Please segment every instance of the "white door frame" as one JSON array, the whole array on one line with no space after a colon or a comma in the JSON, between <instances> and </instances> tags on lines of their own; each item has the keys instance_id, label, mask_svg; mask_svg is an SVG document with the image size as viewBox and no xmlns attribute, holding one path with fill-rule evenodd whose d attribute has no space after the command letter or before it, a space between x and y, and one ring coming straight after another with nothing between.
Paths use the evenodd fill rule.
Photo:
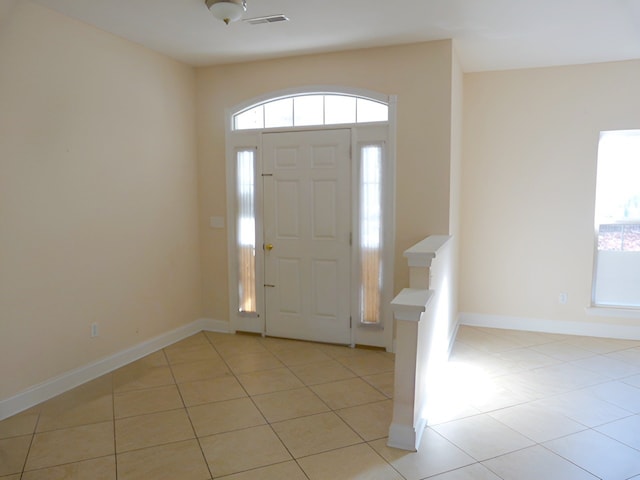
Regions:
<instances>
[{"instance_id":1,"label":"white door frame","mask_svg":"<svg viewBox=\"0 0 640 480\"><path fill-rule=\"evenodd\" d=\"M265 334L265 316L263 254L263 222L261 205L263 196L261 177L262 171L262 132L281 132L332 129L351 129L352 173L352 226L353 238L357 239L358 223L357 219L359 187L359 149L362 144L383 141L386 147L384 179L385 201L383 207L384 224L382 260L384 264L382 298L382 321L380 326L364 325L357 322L359 305L358 296L359 287L358 266L359 252L357 242L353 242L351 254L352 270L351 316L353 320L351 332L351 345L359 344L383 347L392 352L393 346L393 318L389 303L393 297L393 271L395 239L395 147L396 97L360 89L319 86L313 86L276 92L249 100L226 110L226 159L228 266L228 288L230 332L242 331ZM333 93L373 99L387 104L389 108L389 121L377 123L328 125L324 126L275 128L233 131L233 115L251 106L273 99L305 93ZM236 178L235 154L239 149L256 149L255 167L256 171L255 193L256 203L256 273L257 282L256 295L257 314L245 314L238 312L236 230L235 224L236 214L235 200Z\"/></svg>"}]
</instances>

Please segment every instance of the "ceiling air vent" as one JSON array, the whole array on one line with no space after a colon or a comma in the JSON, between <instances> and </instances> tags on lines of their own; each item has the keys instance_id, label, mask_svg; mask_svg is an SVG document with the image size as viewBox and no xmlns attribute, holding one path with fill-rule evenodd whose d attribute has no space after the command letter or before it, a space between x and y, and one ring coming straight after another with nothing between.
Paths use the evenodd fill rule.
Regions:
<instances>
[{"instance_id":1,"label":"ceiling air vent","mask_svg":"<svg viewBox=\"0 0 640 480\"><path fill-rule=\"evenodd\" d=\"M245 19L242 21L253 25L271 23L281 22L285 21L289 21L289 18L282 14L272 15Z\"/></svg>"}]
</instances>

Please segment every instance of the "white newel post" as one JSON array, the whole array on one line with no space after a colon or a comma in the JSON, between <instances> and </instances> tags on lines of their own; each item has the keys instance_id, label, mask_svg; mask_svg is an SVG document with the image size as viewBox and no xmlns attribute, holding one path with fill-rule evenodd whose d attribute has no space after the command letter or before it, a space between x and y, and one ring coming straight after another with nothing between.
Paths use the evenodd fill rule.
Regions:
<instances>
[{"instance_id":1,"label":"white newel post","mask_svg":"<svg viewBox=\"0 0 640 480\"><path fill-rule=\"evenodd\" d=\"M388 446L408 450L417 451L427 420L427 409L431 379L441 363L446 361L451 338L449 298L450 294L448 267L450 267L449 236L440 235L429 237L405 251L404 255L408 261L410 273L410 287L401 291L392 302L391 306L396 322L396 349L393 418L389 431ZM440 257L444 257L444 261L440 261Z\"/></svg>"}]
</instances>

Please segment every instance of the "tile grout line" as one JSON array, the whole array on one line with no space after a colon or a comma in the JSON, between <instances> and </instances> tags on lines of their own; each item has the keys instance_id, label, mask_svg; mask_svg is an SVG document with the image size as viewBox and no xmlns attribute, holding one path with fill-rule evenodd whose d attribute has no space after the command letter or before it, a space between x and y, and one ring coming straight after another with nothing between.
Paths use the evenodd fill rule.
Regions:
<instances>
[{"instance_id":1,"label":"tile grout line","mask_svg":"<svg viewBox=\"0 0 640 480\"><path fill-rule=\"evenodd\" d=\"M115 476L115 480L118 480L118 458L117 449L116 426L116 414L115 397L116 399L115 390L115 381L114 376L110 373L111 383L112 410L113 422L113 427L114 449L114 460Z\"/></svg>"},{"instance_id":2,"label":"tile grout line","mask_svg":"<svg viewBox=\"0 0 640 480\"><path fill-rule=\"evenodd\" d=\"M39 409L35 424L33 430L25 458L23 462L21 471L19 473L21 480L24 475L26 467L31 451L35 438L40 420L41 413Z\"/></svg>"},{"instance_id":3,"label":"tile grout line","mask_svg":"<svg viewBox=\"0 0 640 480\"><path fill-rule=\"evenodd\" d=\"M563 395L588 389L600 385L617 381L621 381L621 379L610 378L594 384L587 384L583 385L570 389L566 391L555 393L551 395L546 396L525 402L520 405L531 404L545 398L549 398ZM561 458L581 469L581 470L586 472L597 477L594 473L589 471L583 467L551 450L547 447L541 442L537 442L524 434L512 428L505 424L505 425L518 433L535 442L535 446L541 447L548 451L552 454ZM588 430L596 432L595 427L590 427L587 425L585 425L581 422L574 421L586 428L580 431L581 433ZM591 358L599 356L603 356L596 352L591 352L590 356L585 358ZM601 400L605 402L622 409L628 410L603 399ZM571 361L567 360L563 360L560 364L568 364L572 365ZM557 438L564 438L573 435L573 433L570 433ZM508 453L494 457L496 458L513 453L514 452L508 452ZM593 373L599 374L598 373L588 369L583 368L583 370L589 371ZM610 437L607 437L624 445L624 443ZM512 406L494 410L493 411L501 410L507 408L511 408ZM524 450L532 447L525 447L516 451ZM623 418L628 418L634 415L631 411L629 416ZM483 462L490 460L491 459L487 459L477 463L482 463L484 466ZM491 412L483 412L480 414L488 414ZM524 371L531 371L535 369L532 368ZM628 378L634 375L630 375L623 378ZM566 418L570 418L563 414L562 414ZM499 419L494 419L501 423ZM578 367L577 365L573 365L574 366ZM519 373L523 373L523 371ZM490 468L486 466L484 467Z\"/></svg>"},{"instance_id":4,"label":"tile grout line","mask_svg":"<svg viewBox=\"0 0 640 480\"><path fill-rule=\"evenodd\" d=\"M162 351L166 361L168 365L177 391L180 397L183 407L183 409L188 419L195 439L198 445L199 450L206 467L209 474L210 479L214 479L213 473L210 466L208 462L200 441L200 437L198 436L192 419L181 391L173 370L173 364L169 359L167 353L163 347ZM209 340L205 334L205 338L209 341ZM172 443L178 443L177 441Z\"/></svg>"},{"instance_id":5,"label":"tile grout line","mask_svg":"<svg viewBox=\"0 0 640 480\"><path fill-rule=\"evenodd\" d=\"M599 479L598 475L595 473L588 470L582 466L552 450L540 442L539 446L552 454L557 456L568 462L578 468L590 475L592 475L595 479ZM565 437L561 437L559 438L563 438Z\"/></svg>"},{"instance_id":6,"label":"tile grout line","mask_svg":"<svg viewBox=\"0 0 640 480\"><path fill-rule=\"evenodd\" d=\"M306 458L314 455L318 455L330 452L357 445L365 445L372 450L388 465L396 472L395 468L375 451L364 438L343 419L338 413L338 409L334 409L326 402L308 385L291 370L290 366L286 365L288 370L306 386L316 397L320 399L327 408L350 430L359 438L363 441L362 442L346 446L347 447L341 447L301 457L299 458ZM332 359L336 361L345 368L356 376L353 378L357 378L369 385L377 391L379 391L377 388L371 385L362 378L358 373L354 371L346 365L342 363L339 359L332 357ZM299 467L306 475L306 473L298 461L298 459L292 456ZM381 391L380 393L386 398L386 396ZM375 402L369 402L367 404L377 403ZM336 383L334 382L326 382L329 383ZM400 476L404 478L401 474ZM284 442L280 441L284 444Z\"/></svg>"},{"instance_id":7,"label":"tile grout line","mask_svg":"<svg viewBox=\"0 0 640 480\"><path fill-rule=\"evenodd\" d=\"M229 369L231 373L243 390L254 406L263 418L271 431L278 439L291 458L292 459L285 462L294 461L300 470L308 480L310 480L307 474L289 449L275 430L264 414L260 409L253 398L242 383L226 361L223 355L216 349L215 345L207 335L208 340L216 352L218 353ZM246 471L256 470L259 468L264 468L265 466L254 468ZM276 465L280 463L286 463L284 462L280 462L271 465ZM234 473L240 473L239 471Z\"/></svg>"},{"instance_id":8,"label":"tile grout line","mask_svg":"<svg viewBox=\"0 0 640 480\"><path fill-rule=\"evenodd\" d=\"M340 447L312 454L297 458L295 457L277 432L273 427L273 424L266 417L255 402L254 396L267 395L271 393L279 393L283 391L290 391L295 390L294 388L282 390L275 392L270 392L263 394L250 395L246 390L226 361L224 357L215 347L211 339L207 337L212 346L225 362L229 368L232 374L240 384L247 394L252 403L262 416L266 423L279 440L290 456L307 478L309 478L306 472L299 463L299 458L304 458L315 455L327 453L327 452L339 450L347 447ZM371 448L368 442L356 431L338 414L338 411L343 409L334 409L329 405L308 385L291 369L293 365L289 365L281 360L277 354L265 347L267 351L276 357L291 374L302 383L303 387L308 390L328 408L330 413L332 413L351 431L362 441L348 446L360 445L364 444ZM371 385L359 375L341 362L337 358L330 357L356 376L352 378L358 378L377 391L385 397L386 402L389 398L382 392L372 385ZM290 419L282 420L281 422L318 415L323 414L321 413L305 415ZM395 470L383 457L385 463ZM380 402L369 402L364 405L368 405ZM372 450L379 456L375 449ZM333 382L325 382L328 383L335 383Z\"/></svg>"},{"instance_id":9,"label":"tile grout line","mask_svg":"<svg viewBox=\"0 0 640 480\"><path fill-rule=\"evenodd\" d=\"M570 379L566 385L571 385L570 389L554 391L555 389L543 388L535 395L524 395L528 399L514 404L505 405L499 408L495 408L488 410L482 410L473 414L439 423L442 424L452 422L466 418L485 415L491 417L491 413L496 412L518 406L533 405L537 402L562 396L580 392L585 392L593 388L599 387L606 384L611 384L612 386L623 385L630 390L635 390L639 388L635 385L624 382L628 379L640 375L640 374L630 374L621 377L602 379L597 382L573 385L574 381ZM363 441L344 447L337 447L333 449L304 456L299 458L306 458L310 456L323 454L329 452L357 445L367 444L371 448L370 442L380 439L375 439L368 441L344 420L338 412L352 407L334 408L330 406L313 390L311 385L307 385L299 376L294 373L293 369L296 365L288 365L283 362L283 367L291 374L301 382L303 386L298 388L304 388L310 391L328 408L328 412L335 414L339 419ZM533 445L529 447L525 447L481 461L474 462L484 466L483 462L487 461L527 449L536 446L541 447L555 456L557 456L586 472L589 472L585 468L566 458L547 447L544 443L563 438L572 436L575 433L569 433L556 438L553 438L544 442L538 442L516 429L496 418L493 419L507 428L516 432L532 441ZM168 354L163 348L163 356L166 363L170 368L173 384L178 391L182 404L182 410L184 410L190 422L194 437L198 442L200 449L209 470L209 474L212 473L206 460L199 437L198 437L192 420L185 402L185 398L180 389L173 371L173 364L168 361ZM254 407L259 411L262 418L280 440L286 450L302 471L302 468L284 443L273 429L272 425L279 422L269 422L264 413L260 409L256 403L256 398L263 394L250 395L243 384L238 379L238 377L231 369L230 374L238 383L242 390L251 401ZM631 446L622 441L596 430L600 425L593 426L585 425L584 422L575 420L560 411L560 415L573 421L578 424L582 425L584 429L577 433L589 431L603 436L632 450L639 451L639 449ZM115 378L111 375L112 413L112 420L114 439L114 454L116 466L116 480L117 478L117 464L118 456L117 452L116 425L115 390ZM611 401L611 398L607 397L607 399L598 397L598 400L611 406L628 413L626 416L602 423L601 425L605 425L619 421L626 418L631 418L638 415L634 410L629 410L628 406L623 407ZM26 457L19 478L25 477L25 470L37 433L38 426L42 420L42 412L38 410L38 415L32 433ZM383 395L384 400L374 401L352 406L357 407L365 405L371 405L380 402L389 400L389 398L379 389L365 380L362 376L353 372L356 378L361 380L378 392ZM559 360L558 366L571 365L582 370L597 374L601 376L605 376L595 371L576 365L570 360ZM534 371L545 368L545 366L539 366L520 369L512 374L516 375ZM209 337L205 336L210 345L227 367L229 366L224 356L220 355L215 345ZM557 371L551 379L551 384L562 384L561 378L557 376ZM591 355L587 359L591 358L596 359L604 356L603 354L591 351ZM284 392L295 390L297 388L288 388L284 390L279 390L275 392L268 392L264 394ZM342 365L346 369L351 371L348 367L332 356L331 359ZM487 359L495 354L491 352L482 352ZM517 350L525 350L529 348L528 346L517 347ZM636 397L629 397L622 403L627 403ZM491 378L501 378L509 375L508 373ZM278 358L274 352L264 347L268 352ZM395 469L392 465L383 458L386 464ZM54 431L64 429L64 426L53 430ZM309 414L301 417L295 417L295 419L313 415ZM89 425L103 422L93 422L85 425ZM141 388L138 390L149 390L149 388ZM622 388L621 392L626 394L626 390ZM373 449L379 457L380 455L377 450ZM274 465L285 462L277 462L271 465ZM457 470L465 467L460 467L451 471ZM309 477L303 469L305 476ZM335 383L331 381L324 383ZM514 392L520 391L518 388ZM628 349L638 347L629 347ZM215 402L206 402L209 403L217 403ZM447 439L450 443L454 443ZM565 370L564 374L568 373ZM441 436L443 435L436 431Z\"/></svg>"}]
</instances>

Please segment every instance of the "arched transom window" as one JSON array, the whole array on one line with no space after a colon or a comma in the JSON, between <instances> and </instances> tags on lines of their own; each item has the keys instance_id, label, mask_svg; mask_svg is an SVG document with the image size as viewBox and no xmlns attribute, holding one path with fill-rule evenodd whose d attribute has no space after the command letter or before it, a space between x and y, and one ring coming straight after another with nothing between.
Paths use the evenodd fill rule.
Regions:
<instances>
[{"instance_id":1,"label":"arched transom window","mask_svg":"<svg viewBox=\"0 0 640 480\"><path fill-rule=\"evenodd\" d=\"M277 98L250 107L233 115L233 130L245 130L289 127L388 122L389 108L386 103L367 98L341 94L317 93L309 93Z\"/></svg>"}]
</instances>

